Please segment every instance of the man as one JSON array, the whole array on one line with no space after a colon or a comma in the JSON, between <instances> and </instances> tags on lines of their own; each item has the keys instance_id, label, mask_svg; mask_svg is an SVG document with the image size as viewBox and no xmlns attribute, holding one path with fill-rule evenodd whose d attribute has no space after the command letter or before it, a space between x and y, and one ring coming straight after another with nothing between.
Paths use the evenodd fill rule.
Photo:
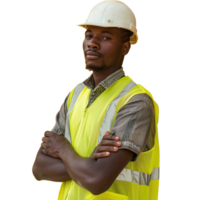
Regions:
<instances>
[{"instance_id":1,"label":"man","mask_svg":"<svg viewBox=\"0 0 200 200\"><path fill-rule=\"evenodd\" d=\"M124 56L127 55L130 49L130 44L135 44L138 38L137 35L135 17L130 8L121 2L117 1L103 1L94 7L85 23L80 25L86 28L85 37L83 44L83 49L85 54L86 68L93 72L89 78L74 88L67 97L56 117L56 124L51 132L45 132L45 136L42 140L42 146L38 153L33 168L33 173L38 180L46 180L63 182L59 195L59 200L77 200L88 199L92 200L105 199L119 199L123 200L127 199L142 200L157 199L158 195L159 173L159 149L157 128L158 116L158 107L151 95L147 90L140 85L135 84L130 77L124 75L122 67Z\"/></svg>"}]
</instances>

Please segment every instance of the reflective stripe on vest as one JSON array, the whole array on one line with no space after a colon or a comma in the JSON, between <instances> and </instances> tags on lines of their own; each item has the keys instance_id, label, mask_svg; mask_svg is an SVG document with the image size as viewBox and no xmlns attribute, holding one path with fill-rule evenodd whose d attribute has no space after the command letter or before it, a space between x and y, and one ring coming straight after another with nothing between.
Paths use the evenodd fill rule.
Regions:
<instances>
[{"instance_id":1,"label":"reflective stripe on vest","mask_svg":"<svg viewBox=\"0 0 200 200\"><path fill-rule=\"evenodd\" d=\"M111 129L111 125L115 112L116 106L121 97L125 95L129 92L129 90L136 86L136 82L135 84L132 80L121 92L118 96L109 106L107 110L99 132L98 144L99 144L103 137L106 131ZM76 102L76 101L80 94L82 90L82 89L86 86L82 83L75 87L73 96L71 101L70 104L69 108L67 112L67 122L68 126L66 126L65 132L65 136L71 144L71 138L69 126L69 116Z\"/></svg>"},{"instance_id":2,"label":"reflective stripe on vest","mask_svg":"<svg viewBox=\"0 0 200 200\"><path fill-rule=\"evenodd\" d=\"M135 84L132 80L121 92L117 97L117 98L112 101L108 107L102 123L99 133L98 144L100 143L106 131L111 130L112 121L114 117L117 104L118 104L118 102L122 96L126 95L129 91L131 89L136 86L136 82Z\"/></svg>"},{"instance_id":3,"label":"reflective stripe on vest","mask_svg":"<svg viewBox=\"0 0 200 200\"><path fill-rule=\"evenodd\" d=\"M159 178L159 168L154 168L152 172L152 174L148 174L136 171L131 171L133 170L124 168L118 176L116 180L131 182L133 182L137 183L141 185L145 185L149 186L150 181L153 180L158 180ZM121 97L122 97L128 93L130 89L131 89L137 85L132 81L131 81L112 102L107 109L106 113L103 120L99 133L98 141L98 145L100 143L104 135L107 130L111 130L111 126L112 122L115 112L116 106ZM71 137L69 127L69 116L75 104L78 97L85 86L83 83L82 83L75 87L74 93L67 113L67 120L68 126L66 126L65 135L67 139L71 142Z\"/></svg>"},{"instance_id":4,"label":"reflective stripe on vest","mask_svg":"<svg viewBox=\"0 0 200 200\"><path fill-rule=\"evenodd\" d=\"M82 82L81 84L77 85L74 91L72 99L70 103L69 110L68 108L67 115L66 125L65 132L65 136L71 144L71 136L70 131L69 120L69 116L75 104L77 99L79 96L81 92L85 86Z\"/></svg>"},{"instance_id":5,"label":"reflective stripe on vest","mask_svg":"<svg viewBox=\"0 0 200 200\"><path fill-rule=\"evenodd\" d=\"M131 171L133 170L124 168L118 176L116 180L131 182L138 183L140 185L145 185L149 186L150 181L153 180L159 180L159 169L161 168L154 168L151 174L148 174L136 171Z\"/></svg>"}]
</instances>

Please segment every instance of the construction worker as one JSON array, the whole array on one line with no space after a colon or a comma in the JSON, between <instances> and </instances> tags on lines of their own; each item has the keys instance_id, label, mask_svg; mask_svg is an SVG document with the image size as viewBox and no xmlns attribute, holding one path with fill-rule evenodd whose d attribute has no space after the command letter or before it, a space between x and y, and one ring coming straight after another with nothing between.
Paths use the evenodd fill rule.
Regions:
<instances>
[{"instance_id":1,"label":"construction worker","mask_svg":"<svg viewBox=\"0 0 200 200\"><path fill-rule=\"evenodd\" d=\"M125 75L122 66L124 58L128 53L132 44L136 44L138 40L135 17L131 9L126 5L120 1L106 0L96 5L91 11L85 23L78 25L85 28L85 38L83 42L83 48L85 56L86 69L92 71L91 76L83 82L79 84L69 93L56 117L56 123L52 131L47 131L42 140L42 144L33 167L33 173L38 180L46 180L63 182L59 194L58 200L112 200L116 199L125 200L156 200L158 197L159 173L159 149L157 125L158 121L158 106L149 92L142 86L133 82L131 78Z\"/></svg>"}]
</instances>

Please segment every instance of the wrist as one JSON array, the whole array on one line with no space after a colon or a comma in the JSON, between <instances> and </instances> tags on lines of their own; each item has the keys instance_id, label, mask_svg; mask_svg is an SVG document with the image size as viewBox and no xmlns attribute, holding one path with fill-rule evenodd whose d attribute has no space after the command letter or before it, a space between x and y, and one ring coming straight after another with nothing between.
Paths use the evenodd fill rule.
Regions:
<instances>
[{"instance_id":1,"label":"wrist","mask_svg":"<svg viewBox=\"0 0 200 200\"><path fill-rule=\"evenodd\" d=\"M62 161L64 157L65 158L67 154L67 152L63 150L59 152L59 157Z\"/></svg>"},{"instance_id":2,"label":"wrist","mask_svg":"<svg viewBox=\"0 0 200 200\"><path fill-rule=\"evenodd\" d=\"M59 158L62 160L67 157L66 156L68 153L69 155L70 149L72 149L72 148L71 144L67 141L62 147L62 148L59 152Z\"/></svg>"}]
</instances>

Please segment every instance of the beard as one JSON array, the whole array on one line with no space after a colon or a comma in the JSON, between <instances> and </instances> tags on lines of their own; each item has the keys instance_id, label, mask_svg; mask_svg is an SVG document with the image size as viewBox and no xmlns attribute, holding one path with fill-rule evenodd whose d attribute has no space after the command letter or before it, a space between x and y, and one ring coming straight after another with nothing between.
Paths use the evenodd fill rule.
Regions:
<instances>
[{"instance_id":1,"label":"beard","mask_svg":"<svg viewBox=\"0 0 200 200\"><path fill-rule=\"evenodd\" d=\"M94 63L93 65L93 63L89 64L88 65L86 61L86 67L85 68L90 71L97 72L99 72L107 69L110 68L114 67L116 65L114 63L110 64L106 64L103 60L102 62L98 64Z\"/></svg>"},{"instance_id":2,"label":"beard","mask_svg":"<svg viewBox=\"0 0 200 200\"><path fill-rule=\"evenodd\" d=\"M90 71L96 71L96 72L104 70L104 69L108 67L106 65L98 66L90 65L86 65L86 69L88 69Z\"/></svg>"},{"instance_id":3,"label":"beard","mask_svg":"<svg viewBox=\"0 0 200 200\"><path fill-rule=\"evenodd\" d=\"M89 64L84 63L84 69L89 72L100 72L105 70L109 68L113 68L115 65L114 64L109 66L107 65L103 62L101 65Z\"/></svg>"}]
</instances>

